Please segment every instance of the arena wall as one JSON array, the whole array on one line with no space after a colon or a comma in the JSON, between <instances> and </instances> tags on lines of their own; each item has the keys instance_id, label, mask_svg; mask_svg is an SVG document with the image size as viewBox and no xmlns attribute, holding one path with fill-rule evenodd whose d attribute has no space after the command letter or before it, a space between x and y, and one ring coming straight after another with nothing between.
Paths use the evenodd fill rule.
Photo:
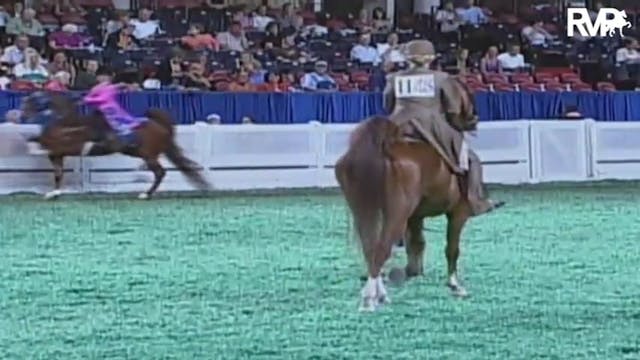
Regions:
<instances>
[{"instance_id":1,"label":"arena wall","mask_svg":"<svg viewBox=\"0 0 640 360\"><path fill-rule=\"evenodd\" d=\"M640 123L580 121L520 121L482 122L476 135L469 135L471 146L477 150L484 164L486 183L516 184L558 181L588 181L608 179L640 179ZM335 187L333 165L346 148L348 136L354 125L322 124L314 122L302 125L211 125L200 123L178 127L178 138L187 155L204 166L207 175L218 190L237 190L320 187ZM140 160L117 155L105 157L67 159L65 189L70 192L117 192L140 191L148 187L151 175L139 167L143 164ZM52 181L51 169L46 156L27 155L20 139L38 132L38 127L29 125L2 125L0 129L0 140L3 144L0 155L0 193L35 192L39 193L50 190ZM160 191L187 191L192 189L182 176L166 161L162 162L170 169Z\"/></svg>"}]
</instances>

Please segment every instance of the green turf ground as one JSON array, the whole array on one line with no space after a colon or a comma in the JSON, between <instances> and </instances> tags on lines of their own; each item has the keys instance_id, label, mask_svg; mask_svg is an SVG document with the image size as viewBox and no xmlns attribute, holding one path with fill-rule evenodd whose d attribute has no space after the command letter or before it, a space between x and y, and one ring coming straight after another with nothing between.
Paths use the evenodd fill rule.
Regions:
<instances>
[{"instance_id":1,"label":"green turf ground","mask_svg":"<svg viewBox=\"0 0 640 360\"><path fill-rule=\"evenodd\" d=\"M347 241L347 221L342 199L334 195L240 196L203 199L160 199L148 202L101 196L64 199L49 203L32 196L0 197L0 359L413 359L640 359L640 189L637 184L620 183L607 185L498 189L493 194L510 202L502 211L472 221L464 234L461 276L472 296L465 300L450 299L444 286L445 274L443 219L433 220L427 233L429 244L427 276L390 290L393 303L375 314L360 314L357 309L363 264L355 246ZM404 256L399 253L392 262L404 263Z\"/></svg>"}]
</instances>

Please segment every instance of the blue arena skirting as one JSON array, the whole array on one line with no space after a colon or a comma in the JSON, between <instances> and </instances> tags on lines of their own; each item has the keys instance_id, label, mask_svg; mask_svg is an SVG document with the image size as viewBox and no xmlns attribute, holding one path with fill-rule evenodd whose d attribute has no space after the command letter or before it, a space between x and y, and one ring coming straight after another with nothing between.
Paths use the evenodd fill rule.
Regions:
<instances>
[{"instance_id":1,"label":"blue arena skirting","mask_svg":"<svg viewBox=\"0 0 640 360\"><path fill-rule=\"evenodd\" d=\"M122 95L122 102L126 108L134 114L139 116L152 106L170 111L178 124L190 124L198 120L203 120L210 114L219 114L223 123L229 124L240 123L243 117L248 116L258 123L305 123L312 120L318 120L327 123L344 123L357 122L369 116L383 113L381 93L331 93L321 94L299 93L286 94L270 93L213 93L191 92L132 92ZM488 121L522 119L552 119L560 117L566 105L576 105L585 117L608 121L640 121L640 93L630 92L594 93L585 92L567 93L514 93L480 93L476 95L476 107L481 120ZM19 107L22 93L0 92L0 115Z\"/></svg>"}]
</instances>

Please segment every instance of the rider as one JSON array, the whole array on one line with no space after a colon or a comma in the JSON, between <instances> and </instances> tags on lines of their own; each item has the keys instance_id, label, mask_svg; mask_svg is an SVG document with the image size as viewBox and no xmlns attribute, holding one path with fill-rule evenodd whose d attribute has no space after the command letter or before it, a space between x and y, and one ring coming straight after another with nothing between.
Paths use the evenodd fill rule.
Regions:
<instances>
[{"instance_id":1,"label":"rider","mask_svg":"<svg viewBox=\"0 0 640 360\"><path fill-rule=\"evenodd\" d=\"M144 120L133 116L121 107L117 100L118 90L118 85L105 82L98 84L92 88L83 100L85 104L95 107L98 111L104 115L107 122L113 131L107 134L107 142L112 150L118 152L128 145L134 129L138 127Z\"/></svg>"},{"instance_id":2,"label":"rider","mask_svg":"<svg viewBox=\"0 0 640 360\"><path fill-rule=\"evenodd\" d=\"M495 202L487 198L482 181L482 165L476 154L468 147L464 138L464 132L455 128L450 123L460 107L460 96L456 91L449 75L443 72L430 70L429 65L435 58L433 43L425 40L415 40L406 44L407 59L411 67L388 76L384 94L384 107L390 114L390 120L399 125L406 136L428 141L438 152L453 172L459 176L467 175L467 196L474 216L488 212L503 205L503 202Z\"/></svg>"}]
</instances>

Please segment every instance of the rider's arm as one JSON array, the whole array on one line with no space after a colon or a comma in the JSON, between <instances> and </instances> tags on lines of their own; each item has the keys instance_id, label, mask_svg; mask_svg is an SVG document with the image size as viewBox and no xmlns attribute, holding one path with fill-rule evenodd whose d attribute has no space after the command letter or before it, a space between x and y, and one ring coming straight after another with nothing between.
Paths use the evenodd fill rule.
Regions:
<instances>
[{"instance_id":1,"label":"rider's arm","mask_svg":"<svg viewBox=\"0 0 640 360\"><path fill-rule=\"evenodd\" d=\"M386 83L383 92L383 107L386 113L391 113L395 106L395 98L394 79L393 75L388 75L386 79Z\"/></svg>"},{"instance_id":2,"label":"rider's arm","mask_svg":"<svg viewBox=\"0 0 640 360\"><path fill-rule=\"evenodd\" d=\"M455 86L453 82L454 81L452 77L447 75L439 81L440 87L440 94L446 118L450 125L460 131L462 126L461 121L459 118L462 107L462 101L460 97L461 95Z\"/></svg>"}]
</instances>

